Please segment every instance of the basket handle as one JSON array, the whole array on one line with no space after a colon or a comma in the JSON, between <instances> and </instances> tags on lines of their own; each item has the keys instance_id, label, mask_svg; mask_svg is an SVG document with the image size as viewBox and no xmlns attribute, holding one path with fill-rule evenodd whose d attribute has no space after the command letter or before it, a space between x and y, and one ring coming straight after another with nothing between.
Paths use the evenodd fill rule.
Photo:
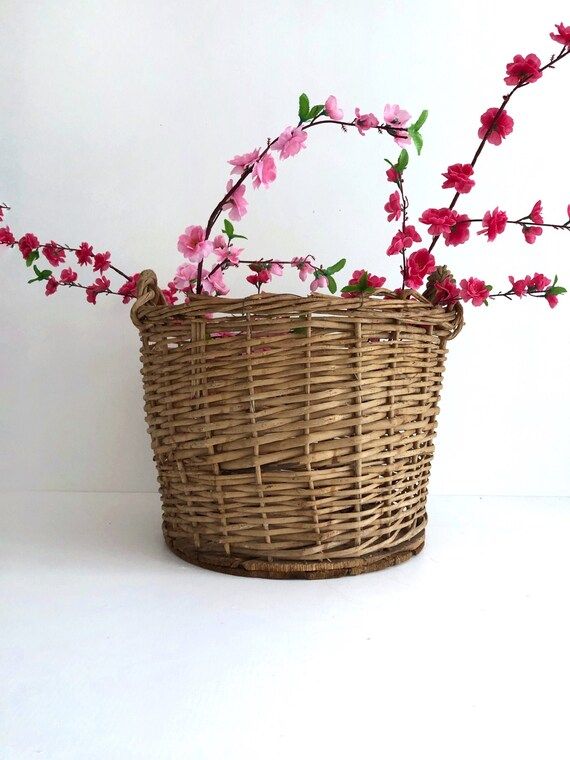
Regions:
<instances>
[{"instance_id":1,"label":"basket handle","mask_svg":"<svg viewBox=\"0 0 570 760\"><path fill-rule=\"evenodd\" d=\"M142 317L138 316L140 310L144 305L159 306L167 305L165 299L158 285L156 274L152 270L148 269L142 271L137 282L137 297L135 302L131 308L130 316L133 323L139 330L142 326Z\"/></svg>"},{"instance_id":2,"label":"basket handle","mask_svg":"<svg viewBox=\"0 0 570 760\"><path fill-rule=\"evenodd\" d=\"M451 334L447 340L452 340L460 333L464 325L464 313L462 304L457 301L451 308L447 307L447 311L453 314L453 325ZM411 297L424 304L432 306L433 304L427 297L412 289L406 289L401 292L401 297L405 299ZM390 293L390 290L381 289L377 292L384 293L382 292Z\"/></svg>"},{"instance_id":3,"label":"basket handle","mask_svg":"<svg viewBox=\"0 0 570 760\"><path fill-rule=\"evenodd\" d=\"M454 316L454 322L453 331L449 338L450 341L455 338L461 331L464 325L464 312L462 303L457 302L452 309Z\"/></svg>"}]
</instances>

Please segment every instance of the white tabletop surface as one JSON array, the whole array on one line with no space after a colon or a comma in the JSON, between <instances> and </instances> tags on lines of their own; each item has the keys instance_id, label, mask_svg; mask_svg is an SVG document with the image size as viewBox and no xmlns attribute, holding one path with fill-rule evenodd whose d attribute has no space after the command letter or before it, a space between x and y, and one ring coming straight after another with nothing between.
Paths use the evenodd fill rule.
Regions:
<instances>
[{"instance_id":1,"label":"white tabletop surface","mask_svg":"<svg viewBox=\"0 0 570 760\"><path fill-rule=\"evenodd\" d=\"M570 499L431 497L427 548L410 562L378 573L325 581L269 581L216 574L184 563L161 544L159 497L153 494L4 493L0 513L0 684L0 758L203 760L414 758L567 760L570 755L568 724L570 681L569 651Z\"/></svg>"}]
</instances>

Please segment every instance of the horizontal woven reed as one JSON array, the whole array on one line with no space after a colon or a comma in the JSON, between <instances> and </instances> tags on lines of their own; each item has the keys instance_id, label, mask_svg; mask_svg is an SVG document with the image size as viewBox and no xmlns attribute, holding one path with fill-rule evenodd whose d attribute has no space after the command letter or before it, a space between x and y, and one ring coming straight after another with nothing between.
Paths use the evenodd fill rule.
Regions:
<instances>
[{"instance_id":1,"label":"horizontal woven reed","mask_svg":"<svg viewBox=\"0 0 570 760\"><path fill-rule=\"evenodd\" d=\"M195 296L188 305L165 305L153 272L142 272L131 318L140 331L145 410L162 495L164 536L171 549L190 562L224 572L265 577L325 577L361 573L401 562L422 549L426 522L426 497L447 342L462 328L461 306L448 310L433 305L411 290L399 296L381 289L376 296L351 299L319 295L260 294L241 299Z\"/></svg>"}]
</instances>

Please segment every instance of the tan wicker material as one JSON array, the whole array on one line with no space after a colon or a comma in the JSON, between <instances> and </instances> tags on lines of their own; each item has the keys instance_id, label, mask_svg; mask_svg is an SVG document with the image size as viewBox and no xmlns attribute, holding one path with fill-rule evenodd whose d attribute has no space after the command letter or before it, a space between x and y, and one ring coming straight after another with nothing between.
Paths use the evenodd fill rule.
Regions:
<instances>
[{"instance_id":1,"label":"tan wicker material","mask_svg":"<svg viewBox=\"0 0 570 760\"><path fill-rule=\"evenodd\" d=\"M281 578L319 578L361 573L402 562L422 550L426 522L426 497L447 341L462 328L462 310L436 307L411 290L396 299L390 291L380 290L377 296L353 299L319 295L260 294L241 299L195 296L188 305L165 306L153 272L142 274L131 318L140 331L146 414L163 502L163 529L168 547L187 561L219 571L251 576Z\"/></svg>"}]
</instances>

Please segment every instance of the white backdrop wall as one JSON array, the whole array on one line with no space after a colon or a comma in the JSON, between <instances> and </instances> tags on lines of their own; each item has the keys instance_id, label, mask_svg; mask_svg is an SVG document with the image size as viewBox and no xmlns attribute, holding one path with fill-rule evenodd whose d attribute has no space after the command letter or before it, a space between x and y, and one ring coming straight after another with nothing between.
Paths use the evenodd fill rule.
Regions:
<instances>
[{"instance_id":1,"label":"white backdrop wall","mask_svg":"<svg viewBox=\"0 0 570 760\"><path fill-rule=\"evenodd\" d=\"M129 272L152 266L166 282L177 264L176 237L189 223L203 223L224 190L230 157L259 145L295 120L297 95L305 90L316 103L334 92L343 108L381 112L385 102L397 102L416 114L429 107L425 154L412 160L407 183L413 213L449 202L440 174L450 163L469 160L475 148L479 114L501 100L505 64L516 53L536 52L545 58L555 46L547 36L556 21L570 23L568 2L495 2L339 0L203 2L167 0L1 1L0 198L14 207L8 219L13 230L67 243L92 242L97 250L112 250L117 264ZM19 253L1 250L2 489L153 491L155 476L143 419L137 335L119 299L103 298L96 307L84 303L83 294L70 290L46 300L40 287L28 286ZM432 484L434 493L495 494L570 494L568 450L570 296L554 312L542 301L505 302L466 311L466 328L450 350ZM248 191L250 212L241 224L250 257L313 254L329 262L346 255L350 269L362 266L396 280L398 263L383 254L393 230L385 221L384 157L397 154L390 140L327 129L311 132L304 154L278 165L279 179L268 191ZM541 197L549 219L561 219L570 200L567 126L569 120L570 62L520 94L508 109L516 121L514 132L499 149L488 145L477 167L475 190L458 206L478 215L497 204L518 218ZM510 229L492 245L479 238L460 248L439 248L439 262L447 261L458 276L479 275L498 286L511 274L558 272L563 283L570 284L570 235L552 232L528 247L517 229ZM290 274L276 287L300 293L300 282Z\"/></svg>"}]
</instances>

